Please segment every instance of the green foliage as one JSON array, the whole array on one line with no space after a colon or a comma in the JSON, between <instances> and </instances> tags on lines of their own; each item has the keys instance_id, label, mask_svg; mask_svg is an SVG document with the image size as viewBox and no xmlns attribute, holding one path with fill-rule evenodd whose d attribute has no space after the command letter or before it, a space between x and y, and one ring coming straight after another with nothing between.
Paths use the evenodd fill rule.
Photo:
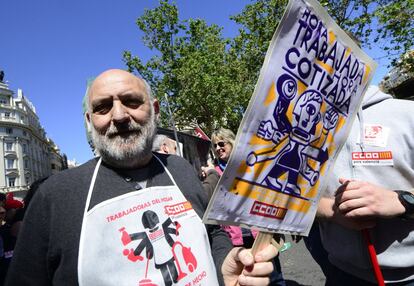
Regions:
<instances>
[{"instance_id":1,"label":"green foliage","mask_svg":"<svg viewBox=\"0 0 414 286\"><path fill-rule=\"evenodd\" d=\"M164 94L168 95L168 100L173 111L176 123L181 128L190 126L195 123L200 125L206 132L211 133L213 129L219 126L227 126L236 129L244 111L234 95L233 79L228 67L229 57L227 51L229 42L221 36L221 28L216 25L209 26L202 20L179 21L177 7L167 1L160 1L160 6L152 10L146 10L142 16L137 20L137 24L144 33L144 42L146 47L160 51L145 64L138 57L132 56L130 52L124 52L124 59L130 71L136 71L151 84L154 94L162 104L162 124L167 124L167 118L164 99Z\"/></svg>"},{"instance_id":2,"label":"green foliage","mask_svg":"<svg viewBox=\"0 0 414 286\"><path fill-rule=\"evenodd\" d=\"M362 46L370 48L375 46L381 48L385 53L384 57L388 57L394 66L401 55L413 48L414 42L414 22L412 19L414 12L414 0L380 0L376 1L364 0L358 0L354 1L321 1L321 4L327 8L328 12L342 28L351 32L360 40Z\"/></svg>"},{"instance_id":3,"label":"green foliage","mask_svg":"<svg viewBox=\"0 0 414 286\"><path fill-rule=\"evenodd\" d=\"M247 5L240 14L231 17L231 19L241 26L239 33L235 38L231 40L229 52L230 61L229 66L231 73L234 77L234 85L243 111L247 106L253 91L271 39L282 16L288 0L258 0L253 3Z\"/></svg>"},{"instance_id":4,"label":"green foliage","mask_svg":"<svg viewBox=\"0 0 414 286\"><path fill-rule=\"evenodd\" d=\"M123 57L129 70L138 73L149 82L155 95L162 103L162 122L166 124L164 95L167 94L178 127L187 127L195 123L199 125L209 134L217 127L226 127L236 131L252 94L271 38L282 16L288 0L256 0L246 6L240 14L230 17L240 26L238 35L230 39L225 39L222 35L222 29L216 25L208 25L201 19L179 20L179 12L175 3L167 0L160 0L159 6L151 10L147 10L137 19L137 25L144 33L143 41L148 48L155 51L154 56L144 64L140 58L125 50ZM361 41L362 46L380 45L388 56L397 60L400 55L413 47L414 34L413 29L414 0L381 0L377 1L363 0L352 1L348 0L336 1L319 1L342 28L351 32Z\"/></svg>"}]
</instances>

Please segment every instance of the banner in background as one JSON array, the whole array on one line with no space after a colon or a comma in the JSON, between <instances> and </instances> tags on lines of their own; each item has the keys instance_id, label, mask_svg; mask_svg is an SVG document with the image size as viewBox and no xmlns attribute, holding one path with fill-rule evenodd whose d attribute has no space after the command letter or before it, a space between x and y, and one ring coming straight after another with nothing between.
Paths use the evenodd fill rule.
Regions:
<instances>
[{"instance_id":1,"label":"banner in background","mask_svg":"<svg viewBox=\"0 0 414 286\"><path fill-rule=\"evenodd\" d=\"M321 5L315 1L295 1L291 0L270 44L258 82L238 132L235 145L227 167L217 186L204 217L206 223L241 225L258 228L263 231L307 235L314 218L321 191L325 188L326 179L338 153L345 141L362 100L362 96L372 78L376 65L329 16Z\"/></svg>"},{"instance_id":2,"label":"banner in background","mask_svg":"<svg viewBox=\"0 0 414 286\"><path fill-rule=\"evenodd\" d=\"M197 137L198 137L205 140L211 141L210 139L205 133L199 126L198 126L194 128L194 131Z\"/></svg>"}]
</instances>

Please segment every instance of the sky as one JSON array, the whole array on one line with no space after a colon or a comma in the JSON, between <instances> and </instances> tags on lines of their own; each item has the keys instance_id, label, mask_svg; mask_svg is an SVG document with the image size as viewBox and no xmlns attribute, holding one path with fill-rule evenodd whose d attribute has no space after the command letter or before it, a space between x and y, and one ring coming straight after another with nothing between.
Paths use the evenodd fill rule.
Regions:
<instances>
[{"instance_id":1,"label":"sky","mask_svg":"<svg viewBox=\"0 0 414 286\"><path fill-rule=\"evenodd\" d=\"M86 88L87 80L110 68L127 68L121 58L123 51L128 50L146 60L154 53L143 45L141 32L134 22L146 10L157 6L158 0L36 0L13 0L0 2L0 70L4 70L10 89L16 92L18 88L22 89L24 94L34 105L41 124L49 136L69 159L83 164L93 156L86 139L82 109L82 101ZM204 19L210 24L217 24L224 27L223 33L225 37L235 36L238 27L228 17L239 13L250 0L177 0L180 19L199 18ZM377 85L387 72L387 60L382 58L372 83ZM382 54L376 50L367 51L374 59Z\"/></svg>"}]
</instances>

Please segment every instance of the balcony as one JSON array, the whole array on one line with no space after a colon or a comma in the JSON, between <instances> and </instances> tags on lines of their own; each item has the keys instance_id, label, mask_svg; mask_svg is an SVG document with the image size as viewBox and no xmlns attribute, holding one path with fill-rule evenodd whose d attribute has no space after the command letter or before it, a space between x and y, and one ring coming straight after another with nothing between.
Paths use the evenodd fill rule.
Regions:
<instances>
[{"instance_id":1,"label":"balcony","mask_svg":"<svg viewBox=\"0 0 414 286\"><path fill-rule=\"evenodd\" d=\"M27 120L22 120L13 116L14 117L10 116L0 116L0 122L2 122L7 123L5 122L13 123L26 126L29 124L25 121Z\"/></svg>"},{"instance_id":2,"label":"balcony","mask_svg":"<svg viewBox=\"0 0 414 286\"><path fill-rule=\"evenodd\" d=\"M14 117L8 116L10 117L5 116L1 116L0 119L0 121L7 122L12 122L21 123L16 119L18 118Z\"/></svg>"},{"instance_id":3,"label":"balcony","mask_svg":"<svg viewBox=\"0 0 414 286\"><path fill-rule=\"evenodd\" d=\"M23 198L25 194L28 189L28 186L22 186L6 187L2 186L4 187L0 187L0 192L5 193L14 193L15 197L18 198Z\"/></svg>"},{"instance_id":4,"label":"balcony","mask_svg":"<svg viewBox=\"0 0 414 286\"><path fill-rule=\"evenodd\" d=\"M15 158L13 159L17 158L17 155L15 150L5 150L4 153L5 153L5 157L7 156L9 158Z\"/></svg>"},{"instance_id":5,"label":"balcony","mask_svg":"<svg viewBox=\"0 0 414 286\"><path fill-rule=\"evenodd\" d=\"M6 175L10 175L12 174L18 176L19 172L18 168L14 167L10 167L12 168L6 166Z\"/></svg>"}]
</instances>

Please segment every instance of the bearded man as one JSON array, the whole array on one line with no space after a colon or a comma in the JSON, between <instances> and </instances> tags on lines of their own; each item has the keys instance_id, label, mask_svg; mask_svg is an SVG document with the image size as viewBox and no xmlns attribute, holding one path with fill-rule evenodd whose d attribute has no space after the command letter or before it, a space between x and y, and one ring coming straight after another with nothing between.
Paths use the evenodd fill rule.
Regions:
<instances>
[{"instance_id":1,"label":"bearded man","mask_svg":"<svg viewBox=\"0 0 414 286\"><path fill-rule=\"evenodd\" d=\"M151 149L156 130L155 119L159 112L158 101L151 96L151 90L144 80L122 70L108 70L99 75L94 81L88 93L88 109L86 117L94 145L99 156L76 168L67 170L50 177L41 187L33 199L22 226L6 285L199 285L234 285L237 281L242 285L265 285L269 283L268 276L274 268L269 261L278 253L272 244L254 256L247 250L232 247L227 237L217 226L202 225L201 218L207 204L202 187L193 169L185 160L177 156L151 153Z\"/></svg>"}]
</instances>

